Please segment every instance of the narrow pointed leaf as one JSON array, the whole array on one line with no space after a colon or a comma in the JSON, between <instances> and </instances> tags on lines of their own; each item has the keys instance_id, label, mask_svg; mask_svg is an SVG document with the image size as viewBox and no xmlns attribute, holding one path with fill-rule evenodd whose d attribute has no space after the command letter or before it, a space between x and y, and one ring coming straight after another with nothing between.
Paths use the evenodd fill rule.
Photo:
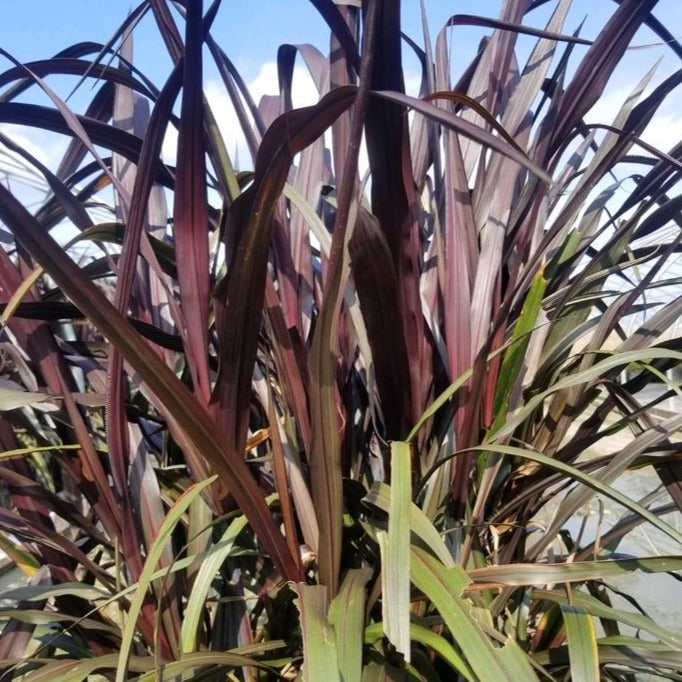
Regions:
<instances>
[{"instance_id":1,"label":"narrow pointed leaf","mask_svg":"<svg viewBox=\"0 0 682 682\"><path fill-rule=\"evenodd\" d=\"M128 612L128 620L124 629L116 670L116 682L125 682L127 674L131 649L136 628L136 623L158 562L174 529L195 498L217 478L214 477L191 487L177 500L167 515L153 544L149 549L136 591Z\"/></svg>"},{"instance_id":2,"label":"narrow pointed leaf","mask_svg":"<svg viewBox=\"0 0 682 682\"><path fill-rule=\"evenodd\" d=\"M198 395L207 403L210 393L208 370L208 321L210 284L209 279L208 225L203 114L202 61L203 28L202 23L202 0L196 0L187 6L186 21L186 41L183 77L183 89L180 124L178 135L178 152L174 215L175 225L174 230L176 258L183 265L178 270L179 289L188 343L188 359Z\"/></svg>"},{"instance_id":3,"label":"narrow pointed leaf","mask_svg":"<svg viewBox=\"0 0 682 682\"><path fill-rule=\"evenodd\" d=\"M416 587L433 602L462 651L467 663L478 678L485 680L518 680L512 669L506 665L503 656L504 648L498 649L489 638L475 618L472 604L460 596L469 581L465 572L458 566L446 568L425 552L413 547L411 551L411 572L412 580ZM537 678L529 664L526 664L525 679L532 680ZM511 640L506 646L514 645Z\"/></svg>"}]
</instances>

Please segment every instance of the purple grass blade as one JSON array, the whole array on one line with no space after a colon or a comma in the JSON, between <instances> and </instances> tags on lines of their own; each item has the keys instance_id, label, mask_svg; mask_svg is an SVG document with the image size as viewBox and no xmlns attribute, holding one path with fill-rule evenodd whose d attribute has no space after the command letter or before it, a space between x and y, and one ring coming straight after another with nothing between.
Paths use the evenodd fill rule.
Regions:
<instances>
[{"instance_id":1,"label":"purple grass blade","mask_svg":"<svg viewBox=\"0 0 682 682\"><path fill-rule=\"evenodd\" d=\"M339 435L337 388L336 382L339 315L346 282L344 263L346 236L355 193L359 151L368 108L378 15L378 2L370 4L365 20L359 87L355 93L349 141L339 187L338 199L327 274L324 284L324 296L310 351L312 448L310 458L312 495L317 512L320 536L318 561L321 585L325 585L331 598L338 590L342 548L343 510L341 447ZM332 91L329 97L344 90L340 88Z\"/></svg>"},{"instance_id":2,"label":"purple grass blade","mask_svg":"<svg viewBox=\"0 0 682 682\"><path fill-rule=\"evenodd\" d=\"M552 29L539 29L521 24L503 20L497 20L479 16L464 14L457 14L448 19L446 26L473 26L488 27L511 32L511 33L528 35L548 39L555 41L560 41L584 45L592 45L591 41L573 35L563 34Z\"/></svg>"},{"instance_id":3,"label":"purple grass blade","mask_svg":"<svg viewBox=\"0 0 682 682\"><path fill-rule=\"evenodd\" d=\"M562 98L555 122L549 152L553 153L560 148L587 111L595 104L603 92L615 66L621 59L630 41L656 4L658 0L623 0L591 46L574 75Z\"/></svg>"},{"instance_id":4,"label":"purple grass blade","mask_svg":"<svg viewBox=\"0 0 682 682\"><path fill-rule=\"evenodd\" d=\"M380 98L372 98L369 103L366 125L366 142L372 181L371 189L372 209L385 236L393 261L397 279L401 309L401 324L407 355L410 383L402 387L409 411L403 417L403 428L416 421L423 409L425 392L423 366L426 355L424 340L424 326L419 289L419 239L416 211L418 200L414 185L407 121L397 101L384 101ZM371 79L374 92L390 90L400 94L404 93L400 38L400 8L396 3L378 2L379 17L376 51L373 62ZM398 433L388 433L389 438L399 439L407 435L402 431ZM391 336L400 332L392 329Z\"/></svg>"},{"instance_id":5,"label":"purple grass blade","mask_svg":"<svg viewBox=\"0 0 682 682\"><path fill-rule=\"evenodd\" d=\"M72 58L63 58L28 62L21 67L16 66L0 73L0 87L3 87L9 83L25 76L25 69L29 69L33 73L42 78L49 75L59 74L66 75L82 75L99 79L105 77L107 81L126 86L153 100L156 94L148 88L146 84L137 79L130 72L114 67L105 67L85 60Z\"/></svg>"},{"instance_id":6,"label":"purple grass blade","mask_svg":"<svg viewBox=\"0 0 682 682\"><path fill-rule=\"evenodd\" d=\"M238 119L241 131L244 135L248 149L254 162L257 155L258 146L266 129L266 125L262 119L257 105L253 100L245 83L231 61L224 52L209 35L206 40L224 85ZM249 113L254 123L249 120Z\"/></svg>"},{"instance_id":7,"label":"purple grass blade","mask_svg":"<svg viewBox=\"0 0 682 682\"><path fill-rule=\"evenodd\" d=\"M292 496L287 474L286 457L283 447L279 415L273 399L272 387L268 384L268 397L267 401L268 411L268 421L270 425L270 433L273 455L273 463L275 486L278 493L282 514L285 538L291 554L300 564L300 556L299 541L292 502Z\"/></svg>"},{"instance_id":8,"label":"purple grass blade","mask_svg":"<svg viewBox=\"0 0 682 682\"><path fill-rule=\"evenodd\" d=\"M85 113L86 117L103 122L109 121L113 113L114 88L110 83L106 82L99 90L89 104ZM74 137L70 142L67 150L62 157L58 168L56 174L60 179L64 179L75 172L79 167L87 155L87 150L84 144L78 138Z\"/></svg>"},{"instance_id":9,"label":"purple grass blade","mask_svg":"<svg viewBox=\"0 0 682 682\"><path fill-rule=\"evenodd\" d=\"M299 577L297 568L254 480L243 461L242 453L231 447L210 419L206 410L150 348L99 290L90 283L71 260L40 227L9 191L0 184L0 217L24 243L62 289L129 361L158 400L158 405L167 419L173 423L189 445L196 448L222 477L244 512L262 543L283 575L295 580Z\"/></svg>"},{"instance_id":10,"label":"purple grass blade","mask_svg":"<svg viewBox=\"0 0 682 682\"><path fill-rule=\"evenodd\" d=\"M313 259L305 216L297 207L295 202L291 202L287 234L293 270L292 277L294 284L293 292L289 291L289 296L283 296L287 327L297 326L301 338L307 338L313 317L314 297L314 286ZM295 58L299 52L302 56L318 91L320 97L329 91L329 63L317 49L309 45L282 45L278 51L278 70L281 90L285 101L291 104ZM310 207L316 207L319 202L324 174L324 140L321 138L301 152L292 185ZM279 278L285 288L289 285L285 279ZM281 293L286 294L288 289Z\"/></svg>"},{"instance_id":11,"label":"purple grass blade","mask_svg":"<svg viewBox=\"0 0 682 682\"><path fill-rule=\"evenodd\" d=\"M309 378L305 358L305 350L300 338L296 336L295 329L287 329L281 304L276 291L271 277L267 275L265 293L265 304L269 321L272 331L272 347L278 367L285 398L295 418L302 441L302 449L306 452L310 452L311 442L311 431L308 404Z\"/></svg>"},{"instance_id":12,"label":"purple grass blade","mask_svg":"<svg viewBox=\"0 0 682 682\"><path fill-rule=\"evenodd\" d=\"M136 272L141 236L144 228L147 202L153 179L151 168L159 155L168 118L180 84L179 78L180 72L176 69L164 88L156 106L140 156L138 171L127 194L132 198L123 207L127 220L127 225L118 272L115 305L121 313L127 312ZM109 388L107 395L109 422L108 436L114 467L114 477L121 500L127 498L128 460L127 427L121 410L123 402L121 377L123 366L123 358L116 348L113 348L108 367L108 378ZM126 182L125 175L121 181Z\"/></svg>"},{"instance_id":13,"label":"purple grass blade","mask_svg":"<svg viewBox=\"0 0 682 682\"><path fill-rule=\"evenodd\" d=\"M547 183L551 180L544 169L531 161L525 153L505 140L492 134L486 130L459 117L449 113L428 102L414 98L399 92L375 91L371 93L376 97L392 101L401 104L408 109L412 109L453 130L491 149L499 152L518 162Z\"/></svg>"},{"instance_id":14,"label":"purple grass blade","mask_svg":"<svg viewBox=\"0 0 682 682\"><path fill-rule=\"evenodd\" d=\"M7 103L0 102L0 122L16 123L73 136L73 132L58 111L44 106L11 102ZM76 115L76 117L93 144L102 146L123 155L134 162L138 160L142 142L139 138L94 119ZM168 170L158 161L155 168L156 180L166 186L172 186L172 179ZM113 99L113 90L111 94Z\"/></svg>"},{"instance_id":15,"label":"purple grass blade","mask_svg":"<svg viewBox=\"0 0 682 682\"><path fill-rule=\"evenodd\" d=\"M236 450L244 447L251 389L251 381L258 337L272 224L272 215L288 175L293 156L318 138L329 125L352 104L357 89L350 87L333 90L315 106L297 109L280 116L269 129L260 147L253 184L231 205L229 230L238 236L236 253L232 254L226 278L218 285L217 326L221 342L221 365L214 400L226 413L226 430L237 438Z\"/></svg>"},{"instance_id":16,"label":"purple grass blade","mask_svg":"<svg viewBox=\"0 0 682 682\"><path fill-rule=\"evenodd\" d=\"M360 65L360 58L355 37L349 28L346 20L348 15L344 15L343 10L338 7L332 0L309 0L315 7L327 23L335 40L345 52L345 58L351 67L358 73Z\"/></svg>"},{"instance_id":17,"label":"purple grass blade","mask_svg":"<svg viewBox=\"0 0 682 682\"><path fill-rule=\"evenodd\" d=\"M346 154L350 140L350 112L341 115L332 127L332 155L333 171L332 175L338 184L342 178ZM353 78L353 67L346 53L342 48L336 35L333 31L330 37L330 89L347 86L355 82ZM359 23L359 10L346 4L338 8L355 41L358 42L357 34ZM323 262L323 271L327 263Z\"/></svg>"},{"instance_id":18,"label":"purple grass blade","mask_svg":"<svg viewBox=\"0 0 682 682\"><path fill-rule=\"evenodd\" d=\"M353 277L372 352L374 370L379 391L382 416L388 435L401 433L410 424L405 422L409 408L407 401L409 393L408 355L402 329L398 282L389 247L376 218L361 207L349 245L349 252ZM387 336L393 340L391 344L386 344Z\"/></svg>"},{"instance_id":19,"label":"purple grass blade","mask_svg":"<svg viewBox=\"0 0 682 682\"><path fill-rule=\"evenodd\" d=\"M177 262L183 264L178 269L179 288L188 346L187 357L196 392L207 404L211 390L208 372L208 316L210 296L208 240L208 220L206 186L206 169L203 120L202 59L203 30L201 0L188 4L186 22L186 42L183 78L183 89L178 144L178 155L174 209L174 235Z\"/></svg>"},{"instance_id":20,"label":"purple grass blade","mask_svg":"<svg viewBox=\"0 0 682 682\"><path fill-rule=\"evenodd\" d=\"M147 102L128 87L117 83L114 110L114 125L126 129L144 139L139 167L140 179L138 183L138 168L118 155L114 155L112 167L121 184L131 198L131 205L125 204L116 193L117 218L127 225L119 267L115 302L120 312L125 313L130 305L134 314L151 319L148 314L151 304L147 296L149 271L147 265L139 262L138 253L141 234L147 226L146 216L147 198L151 191L151 176L149 160L158 158L167 120L177 93L177 78L170 77L171 86L164 89L155 108L153 121L149 121ZM110 457L125 476L121 498L126 528L122 554L127 557L140 545L138 526L133 517L133 508L137 508L138 521L148 548L156 536L164 515L158 483L153 475L138 435L138 430L128 424L123 400L122 357L116 350L111 350L108 367L107 415L108 419L107 440ZM172 592L172 581L165 591L169 606L162 611L161 650L171 655L176 656L180 619L176 601L168 595ZM121 47L121 54L129 62L132 58L132 38L127 38ZM173 562L173 552L169 545L162 558L167 566ZM138 442L132 450L133 464L131 469L131 436Z\"/></svg>"}]
</instances>

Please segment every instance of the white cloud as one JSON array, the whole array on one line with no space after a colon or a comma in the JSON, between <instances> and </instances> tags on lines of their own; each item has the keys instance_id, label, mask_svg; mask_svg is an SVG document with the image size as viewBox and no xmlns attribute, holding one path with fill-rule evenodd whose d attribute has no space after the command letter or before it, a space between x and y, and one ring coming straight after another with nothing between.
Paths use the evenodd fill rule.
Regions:
<instances>
[{"instance_id":1,"label":"white cloud","mask_svg":"<svg viewBox=\"0 0 682 682\"><path fill-rule=\"evenodd\" d=\"M236 167L240 170L252 168L252 162L239 121L222 82L214 79L207 82L205 89L206 96L222 134L228 151ZM246 86L257 105L264 95L277 96L279 92L277 65L273 60L262 64L257 74ZM293 106L297 108L314 104L319 100L319 93L310 74L305 66L297 63L294 69L292 93ZM162 156L167 163L174 163L177 143L177 132L173 129L169 129L163 147ZM421 81L421 75L414 72L405 74L406 92L417 97ZM360 152L359 166L361 174L368 168L366 148L363 141ZM331 147L328 133L326 137L327 145Z\"/></svg>"},{"instance_id":2,"label":"white cloud","mask_svg":"<svg viewBox=\"0 0 682 682\"><path fill-rule=\"evenodd\" d=\"M9 138L16 144L21 147L45 165L50 165L50 158L45 148L40 139L46 137L41 130L22 125L2 124L0 127L0 131Z\"/></svg>"},{"instance_id":3,"label":"white cloud","mask_svg":"<svg viewBox=\"0 0 682 682\"><path fill-rule=\"evenodd\" d=\"M419 91L421 86L422 78L421 74L414 72L409 72L405 74L405 88L406 94L416 97L419 96Z\"/></svg>"},{"instance_id":4,"label":"white cloud","mask_svg":"<svg viewBox=\"0 0 682 682\"><path fill-rule=\"evenodd\" d=\"M49 190L44 177L27 159L0 143L0 179L27 207L36 207L43 202ZM0 131L15 144L51 170L56 171L68 144L67 137L24 125L4 124L0 126Z\"/></svg>"},{"instance_id":5,"label":"white cloud","mask_svg":"<svg viewBox=\"0 0 682 682\"><path fill-rule=\"evenodd\" d=\"M292 95L294 107L300 107L312 105L318 101L319 97L315 84L307 69L300 65L296 65L294 69ZM277 64L271 60L262 65L257 76L248 86L253 97L256 102L264 95L278 95L278 83Z\"/></svg>"},{"instance_id":6,"label":"white cloud","mask_svg":"<svg viewBox=\"0 0 682 682\"><path fill-rule=\"evenodd\" d=\"M177 131L172 125L168 125L162 146L161 157L164 163L174 165L176 160L176 156L178 136Z\"/></svg>"},{"instance_id":7,"label":"white cloud","mask_svg":"<svg viewBox=\"0 0 682 682\"><path fill-rule=\"evenodd\" d=\"M672 146L678 143L681 138L680 131L682 131L682 115L675 115L671 113L666 113L655 117L654 119L645 130L642 139L660 150L665 152L669 152Z\"/></svg>"},{"instance_id":8,"label":"white cloud","mask_svg":"<svg viewBox=\"0 0 682 682\"><path fill-rule=\"evenodd\" d=\"M59 165L70 140L68 136L58 134L35 127L12 124L0 124L0 131L15 143L51 170L55 171ZM6 153L15 158L19 157L1 145L2 154Z\"/></svg>"},{"instance_id":9,"label":"white cloud","mask_svg":"<svg viewBox=\"0 0 682 682\"><path fill-rule=\"evenodd\" d=\"M680 132L682 128L682 105L682 98L677 89L663 102L641 136L644 141L662 151L666 152L680 140ZM585 118L587 123L601 123L612 124L620 109L632 93L633 85L612 88L601 98L597 102ZM639 100L638 104L651 93L654 85L650 85ZM642 148L634 147L635 153L646 153Z\"/></svg>"},{"instance_id":10,"label":"white cloud","mask_svg":"<svg viewBox=\"0 0 682 682\"><path fill-rule=\"evenodd\" d=\"M222 82L214 79L206 84L205 93L225 142L226 147L234 163L241 169L252 167L251 159L238 117ZM279 92L277 65L274 61L264 63L255 77L246 85L257 105L264 95L277 96ZM305 67L296 64L294 69L292 95L294 107L310 106L319 100L319 94L312 78ZM168 163L174 163L177 143L177 132L173 129L169 128L162 150L163 159Z\"/></svg>"}]
</instances>

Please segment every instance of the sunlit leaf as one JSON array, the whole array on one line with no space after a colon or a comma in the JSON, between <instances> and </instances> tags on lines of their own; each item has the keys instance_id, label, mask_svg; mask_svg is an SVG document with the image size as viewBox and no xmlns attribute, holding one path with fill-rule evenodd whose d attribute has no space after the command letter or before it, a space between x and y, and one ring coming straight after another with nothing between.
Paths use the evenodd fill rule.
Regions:
<instances>
[{"instance_id":1,"label":"sunlit leaf","mask_svg":"<svg viewBox=\"0 0 682 682\"><path fill-rule=\"evenodd\" d=\"M600 678L599 667L599 657L594 624L592 618L584 613L578 606L564 605L562 609L563 620L566 631L568 646L570 652L571 668L571 679L582 682L598 682Z\"/></svg>"}]
</instances>

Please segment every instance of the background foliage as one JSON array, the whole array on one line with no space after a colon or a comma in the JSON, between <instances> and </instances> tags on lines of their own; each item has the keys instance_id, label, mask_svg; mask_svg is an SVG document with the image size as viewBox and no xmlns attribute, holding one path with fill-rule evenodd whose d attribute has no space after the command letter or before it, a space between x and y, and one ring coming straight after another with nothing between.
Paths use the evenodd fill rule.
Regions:
<instances>
[{"instance_id":1,"label":"background foliage","mask_svg":"<svg viewBox=\"0 0 682 682\"><path fill-rule=\"evenodd\" d=\"M329 58L310 45L282 45L277 54L280 94L254 103L237 70L210 32L221 3L143 1L106 45L81 42L48 59L21 65L1 49L0 120L69 135L72 142L53 171L3 133L0 142L46 188L45 201L31 206L11 182L0 184L3 377L0 470L7 502L0 512L0 546L28 576L27 586L3 594L0 679L190 679L419 680L632 679L635 671L682 674L682 639L645 616L631 597L625 609L608 580L620 574L682 569L681 556L632 556L620 550L625 537L643 523L681 543L676 523L682 503L678 435L682 416L657 409L678 387L669 375L681 362L679 282L668 269L680 250L682 142L660 151L639 138L682 79L680 69L650 85L647 73L609 122L584 123L640 27L646 24L679 58L682 48L655 15L655 0L619 0L606 24L589 40L564 22L571 1L506 0L497 19L455 15L431 38L424 12L422 37L401 35L400 3L377 0L355 3L312 2L330 29ZM203 90L203 59L214 61L252 156L252 171L237 168ZM175 67L159 87L134 67L131 34L144 15L151 15ZM449 39L472 25L490 29L470 66L449 63ZM49 83L59 73L96 85L86 110L74 113ZM578 527L579 511L597 494L624 511L609 529ZM316 105L294 109L291 80L300 57L320 92ZM622 492L622 475L637 469L654 470L657 482L637 500ZM419 97L405 95L403 51L414 52L423 70ZM169 129L178 131L176 164L163 163L160 152ZM518 61L519 36L536 41L526 61ZM548 24L537 27L533 13L544 4L553 8ZM39 88L51 105L34 104L25 95ZM78 232L68 245L59 237L65 223Z\"/></svg>"}]
</instances>

